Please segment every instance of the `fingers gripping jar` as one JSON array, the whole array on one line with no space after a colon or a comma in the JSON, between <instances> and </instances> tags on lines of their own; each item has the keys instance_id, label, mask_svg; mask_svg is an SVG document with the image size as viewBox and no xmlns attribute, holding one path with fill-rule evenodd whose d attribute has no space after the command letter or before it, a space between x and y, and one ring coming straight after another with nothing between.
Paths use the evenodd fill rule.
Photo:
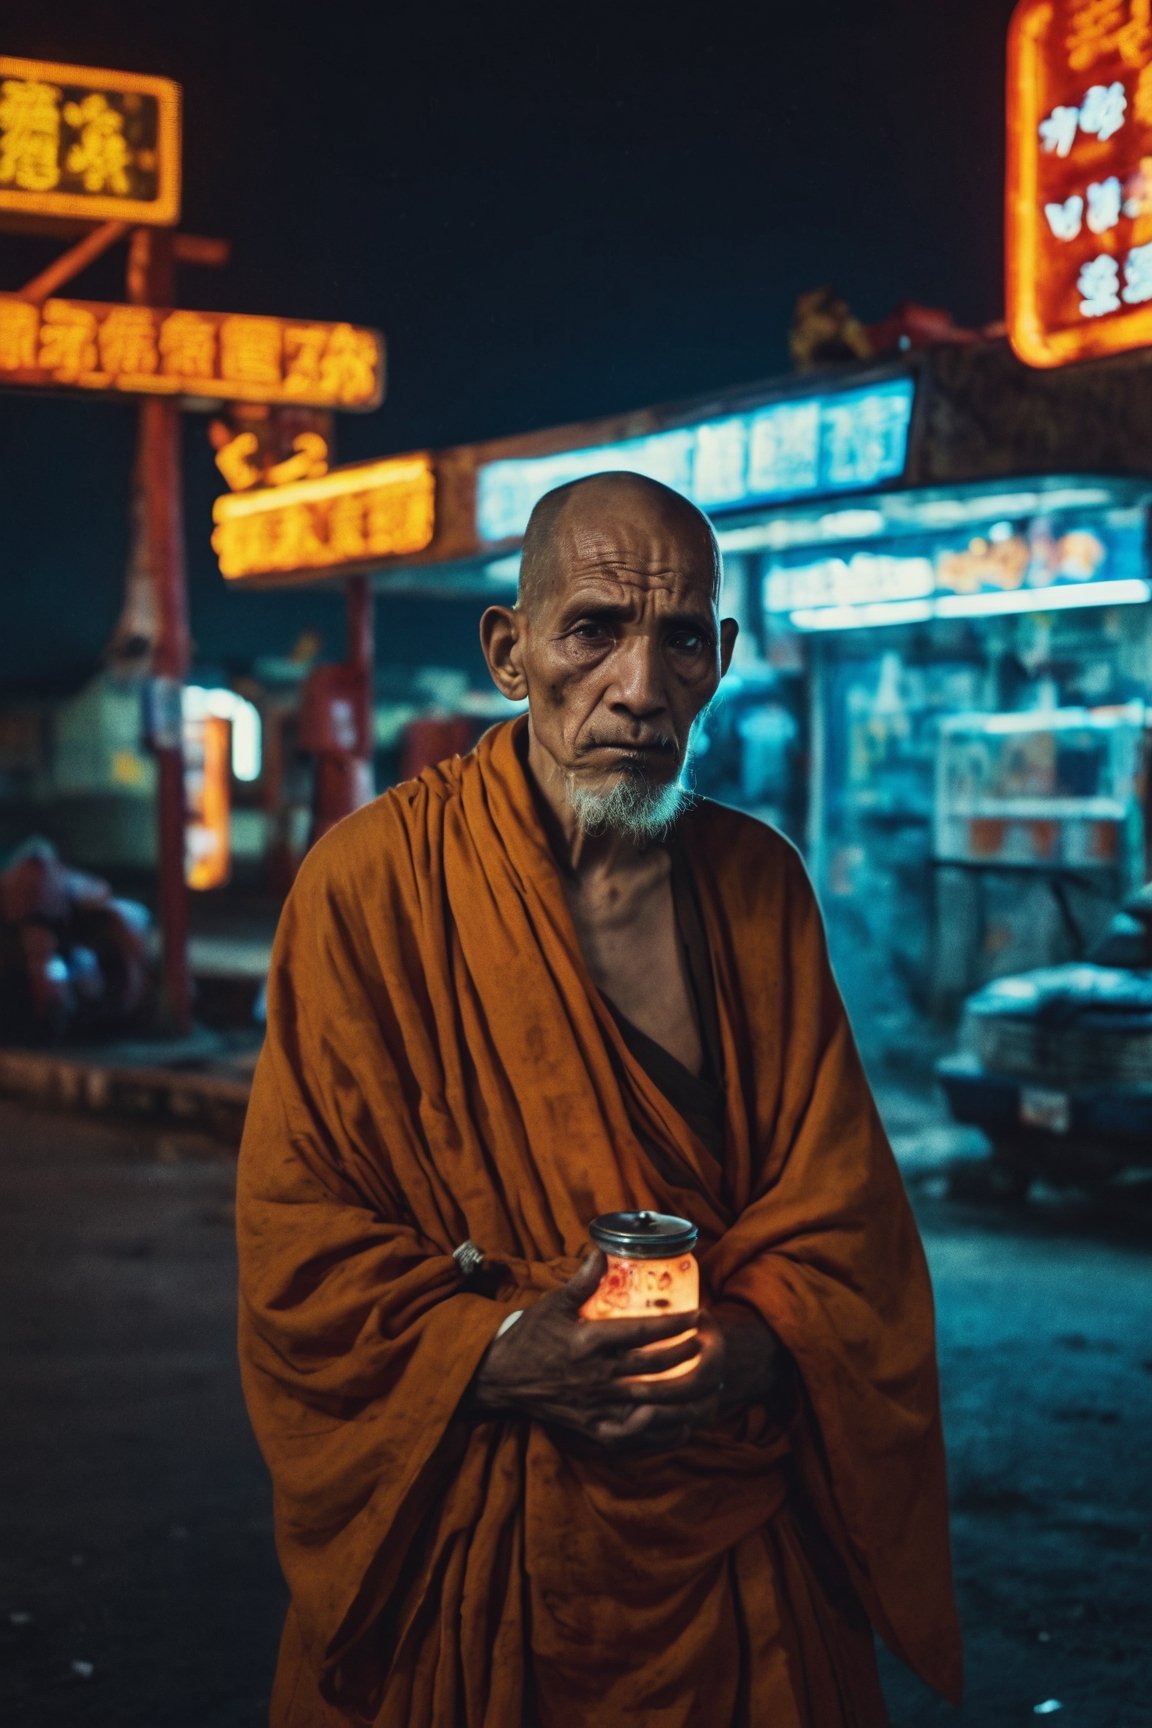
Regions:
<instances>
[{"instance_id":1,"label":"fingers gripping jar","mask_svg":"<svg viewBox=\"0 0 1152 1728\"><path fill-rule=\"evenodd\" d=\"M694 1224L680 1217L640 1210L603 1214L592 1220L588 1230L592 1242L606 1254L608 1263L601 1282L579 1311L584 1319L595 1321L661 1317L683 1313L695 1315L699 1306L699 1271L693 1252L699 1231ZM694 1327L651 1348L666 1349L669 1345L695 1335ZM650 1378L669 1378L689 1371L690 1362Z\"/></svg>"}]
</instances>

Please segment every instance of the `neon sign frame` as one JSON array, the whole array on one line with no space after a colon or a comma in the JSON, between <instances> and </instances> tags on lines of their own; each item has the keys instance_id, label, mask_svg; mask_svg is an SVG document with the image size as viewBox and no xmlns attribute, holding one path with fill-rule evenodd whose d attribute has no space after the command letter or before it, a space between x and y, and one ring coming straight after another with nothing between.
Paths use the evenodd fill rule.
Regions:
<instances>
[{"instance_id":1,"label":"neon sign frame","mask_svg":"<svg viewBox=\"0 0 1152 1728\"><path fill-rule=\"evenodd\" d=\"M911 375L846 390L788 398L750 410L618 442L537 456L502 458L483 464L477 472L477 532L481 543L496 544L520 538L534 503L556 486L603 471L633 471L648 475L683 493L704 510L720 512L793 499L857 491L900 479L905 469L916 386Z\"/></svg>"}]
</instances>

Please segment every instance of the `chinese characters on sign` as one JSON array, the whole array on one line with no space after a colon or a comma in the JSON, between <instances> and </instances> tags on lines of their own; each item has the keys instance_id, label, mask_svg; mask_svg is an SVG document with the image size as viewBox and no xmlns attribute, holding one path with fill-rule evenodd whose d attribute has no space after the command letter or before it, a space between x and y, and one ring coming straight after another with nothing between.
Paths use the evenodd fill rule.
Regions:
<instances>
[{"instance_id":1,"label":"chinese characters on sign","mask_svg":"<svg viewBox=\"0 0 1152 1728\"><path fill-rule=\"evenodd\" d=\"M900 378L861 389L774 403L750 412L599 446L534 457L501 459L482 465L477 474L477 517L480 539L492 543L521 536L534 503L553 487L605 470L632 470L665 483L708 510L740 508L754 503L858 489L898 478L904 471L914 391L912 379Z\"/></svg>"},{"instance_id":2,"label":"chinese characters on sign","mask_svg":"<svg viewBox=\"0 0 1152 1728\"><path fill-rule=\"evenodd\" d=\"M383 345L378 333L351 325L63 300L47 300L43 305L0 294L0 385L35 385L176 396L211 401L234 400L362 410L376 408L382 397Z\"/></svg>"},{"instance_id":3,"label":"chinese characters on sign","mask_svg":"<svg viewBox=\"0 0 1152 1728\"><path fill-rule=\"evenodd\" d=\"M96 222L119 220L135 224L170 225L178 221L180 196L180 86L168 79L0 56L0 212Z\"/></svg>"},{"instance_id":4,"label":"chinese characters on sign","mask_svg":"<svg viewBox=\"0 0 1152 1728\"><path fill-rule=\"evenodd\" d=\"M435 525L435 478L430 460L423 455L398 458L333 470L320 478L222 496L214 504L212 542L224 578L288 577L313 573L342 574L370 567L388 558L420 552L432 542Z\"/></svg>"},{"instance_id":5,"label":"chinese characters on sign","mask_svg":"<svg viewBox=\"0 0 1152 1728\"><path fill-rule=\"evenodd\" d=\"M251 430L242 430L230 436L216 451L215 464L233 491L249 490L265 479L268 485L281 485L307 478L316 478L328 472L329 465L327 440L319 431L305 430L294 436L290 453L279 461L268 465L266 477L259 462L260 452L258 433Z\"/></svg>"},{"instance_id":6,"label":"chinese characters on sign","mask_svg":"<svg viewBox=\"0 0 1152 1728\"><path fill-rule=\"evenodd\" d=\"M1009 336L1016 353L1027 363L1047 367L1152 343L1152 0L1023 0L1014 17L1009 49L1009 137L1007 203L1007 303Z\"/></svg>"}]
</instances>

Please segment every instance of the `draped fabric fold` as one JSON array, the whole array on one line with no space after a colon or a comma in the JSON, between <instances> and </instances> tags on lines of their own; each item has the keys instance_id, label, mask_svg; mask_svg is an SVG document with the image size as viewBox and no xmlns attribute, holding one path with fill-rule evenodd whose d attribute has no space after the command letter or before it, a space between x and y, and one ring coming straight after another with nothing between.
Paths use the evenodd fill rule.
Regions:
<instances>
[{"instance_id":1,"label":"draped fabric fold","mask_svg":"<svg viewBox=\"0 0 1152 1728\"><path fill-rule=\"evenodd\" d=\"M795 851L775 832L733 811L701 803L678 826L712 959L727 1100L725 1155L710 1153L640 1066L587 974L526 776L523 719L494 729L469 756L438 765L345 821L310 854L284 911L272 961L268 1025L240 1157L241 1363L252 1420L274 1480L279 1555L293 1596L272 1706L275 1728L371 1723L383 1728L753 1728L871 1728L884 1722L867 1618L925 1679L952 1697L959 1686L929 1285L917 1234L836 993L811 888ZM500 1321L576 1271L596 1213L638 1206L681 1214L699 1224L704 1295L752 1305L781 1336L799 1371L787 1416L758 1411L671 1454L618 1457L541 1424L467 1419L460 1400ZM469 1238L488 1255L483 1277L463 1283L451 1252Z\"/></svg>"}]
</instances>

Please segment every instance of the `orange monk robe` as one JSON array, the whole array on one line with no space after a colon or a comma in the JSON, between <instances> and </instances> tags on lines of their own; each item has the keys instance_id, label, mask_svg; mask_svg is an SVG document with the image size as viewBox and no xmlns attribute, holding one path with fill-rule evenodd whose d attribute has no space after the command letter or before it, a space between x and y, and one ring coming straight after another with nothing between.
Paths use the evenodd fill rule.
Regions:
<instances>
[{"instance_id":1,"label":"orange monk robe","mask_svg":"<svg viewBox=\"0 0 1152 1728\"><path fill-rule=\"evenodd\" d=\"M831 977L814 895L792 847L746 815L703 803L679 828L712 958L727 1094L726 1155L719 1165L634 1060L588 974L527 783L523 719L492 730L473 753L424 772L344 822L309 855L283 915L272 964L266 1039L240 1159L241 1351L248 1406L274 1481L278 1548L292 1597L272 1703L275 1728L370 1723L396 1728L867 1728L885 1722L868 1621L924 1678L952 1697L960 1684L929 1284L919 1239ZM463 1393L502 1319L576 1271L594 1214L639 1206L691 1217L699 1226L704 1299L735 1298L759 1311L792 1353L799 1389L785 1420L757 1411L674 1452L623 1457L525 1419L474 1421L458 1414ZM451 1251L470 1237L498 1267L482 1291L463 1283Z\"/></svg>"}]
</instances>

